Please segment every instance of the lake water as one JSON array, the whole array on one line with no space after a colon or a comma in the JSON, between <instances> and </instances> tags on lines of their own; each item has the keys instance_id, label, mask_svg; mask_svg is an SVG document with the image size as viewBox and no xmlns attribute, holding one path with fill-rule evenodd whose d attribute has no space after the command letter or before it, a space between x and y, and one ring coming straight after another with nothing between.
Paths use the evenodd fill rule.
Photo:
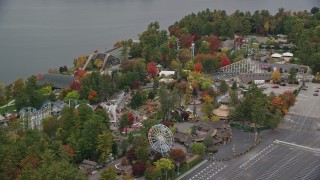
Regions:
<instances>
[{"instance_id":1,"label":"lake water","mask_svg":"<svg viewBox=\"0 0 320 180\"><path fill-rule=\"evenodd\" d=\"M310 10L313 6L320 7L320 0L0 0L0 82L9 83L18 78L24 78L36 73L45 73L50 68L57 68L62 65L71 66L75 57L93 52L96 48L101 51L111 48L116 41L130 38L137 39L137 34L145 30L148 24L154 21L158 21L162 29L167 29L168 26L179 20L184 16L193 12L198 12L207 8L212 9L225 9L229 14L238 9L242 11L247 10L253 12L256 10L268 9L273 14L277 12L278 8L283 7L287 10Z\"/></svg>"}]
</instances>

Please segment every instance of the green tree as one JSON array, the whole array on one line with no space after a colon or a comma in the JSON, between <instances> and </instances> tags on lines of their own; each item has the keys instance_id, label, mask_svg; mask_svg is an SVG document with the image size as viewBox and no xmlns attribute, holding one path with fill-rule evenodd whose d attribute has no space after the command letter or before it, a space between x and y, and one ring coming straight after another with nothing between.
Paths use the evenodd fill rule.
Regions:
<instances>
[{"instance_id":1,"label":"green tree","mask_svg":"<svg viewBox=\"0 0 320 180\"><path fill-rule=\"evenodd\" d=\"M140 91L142 90L139 89L137 90L136 90L132 97L131 102L131 104L130 104L133 109L135 109L143 105L143 104L146 99L146 97L144 93Z\"/></svg>"},{"instance_id":2,"label":"green tree","mask_svg":"<svg viewBox=\"0 0 320 180\"><path fill-rule=\"evenodd\" d=\"M205 145L202 143L193 143L191 146L192 153L195 154L202 156L204 155L205 151Z\"/></svg>"},{"instance_id":3,"label":"green tree","mask_svg":"<svg viewBox=\"0 0 320 180\"><path fill-rule=\"evenodd\" d=\"M149 158L149 145L148 140L145 135L141 135L134 138L136 139L133 140L133 144L135 148L135 155L140 162L146 162Z\"/></svg>"},{"instance_id":4,"label":"green tree","mask_svg":"<svg viewBox=\"0 0 320 180\"><path fill-rule=\"evenodd\" d=\"M220 84L219 89L220 93L223 94L227 93L229 88L228 84L223 80L222 80Z\"/></svg>"},{"instance_id":5,"label":"green tree","mask_svg":"<svg viewBox=\"0 0 320 180\"><path fill-rule=\"evenodd\" d=\"M147 168L144 175L146 180L158 180L161 176L161 169L155 166L151 166Z\"/></svg>"},{"instance_id":6,"label":"green tree","mask_svg":"<svg viewBox=\"0 0 320 180\"><path fill-rule=\"evenodd\" d=\"M55 162L48 166L44 165L37 171L41 173L40 174L41 179L59 180L64 179L70 179L85 180L86 178L84 174L79 171L78 170L77 168L72 166L71 164L64 160L60 161Z\"/></svg>"},{"instance_id":7,"label":"green tree","mask_svg":"<svg viewBox=\"0 0 320 180\"><path fill-rule=\"evenodd\" d=\"M170 113L176 106L179 102L178 90L176 89L175 89L170 92L170 90L168 90L163 86L160 87L159 95L160 107L160 111L163 120L167 120L169 118L170 114Z\"/></svg>"},{"instance_id":8,"label":"green tree","mask_svg":"<svg viewBox=\"0 0 320 180\"><path fill-rule=\"evenodd\" d=\"M166 179L168 179L168 171L170 171L174 169L174 165L172 161L172 160L165 158L161 158L161 159L155 162L154 165L158 168L162 170L160 171L164 171L166 174Z\"/></svg>"},{"instance_id":9,"label":"green tree","mask_svg":"<svg viewBox=\"0 0 320 180\"><path fill-rule=\"evenodd\" d=\"M94 115L88 120L89 121L84 122L79 141L79 148L82 159L91 159L96 160L99 156L99 155L96 150L98 143L99 134L103 134L101 133L106 130L106 126L104 125L102 121L103 121L101 117ZM104 139L104 136L100 137ZM101 150L101 147L97 149Z\"/></svg>"},{"instance_id":10,"label":"green tree","mask_svg":"<svg viewBox=\"0 0 320 180\"><path fill-rule=\"evenodd\" d=\"M117 179L117 173L115 168L110 167L108 168L102 172L101 176L100 176L99 180L110 180Z\"/></svg>"},{"instance_id":11,"label":"green tree","mask_svg":"<svg viewBox=\"0 0 320 180\"><path fill-rule=\"evenodd\" d=\"M101 133L103 134L98 135L98 139L97 148L96 148L99 153L100 151L100 162L105 162L109 156L110 152L111 154L113 142L113 137L112 135L109 131L105 131Z\"/></svg>"},{"instance_id":12,"label":"green tree","mask_svg":"<svg viewBox=\"0 0 320 180\"><path fill-rule=\"evenodd\" d=\"M126 113L122 115L120 119L119 126L120 130L122 130L126 128L127 129L127 128L129 125L130 118L128 113ZM127 134L127 130L126 130L126 134Z\"/></svg>"},{"instance_id":13,"label":"green tree","mask_svg":"<svg viewBox=\"0 0 320 180\"><path fill-rule=\"evenodd\" d=\"M238 89L237 84L237 83L238 82L234 81L231 88L234 92L235 91Z\"/></svg>"},{"instance_id":14,"label":"green tree","mask_svg":"<svg viewBox=\"0 0 320 180\"><path fill-rule=\"evenodd\" d=\"M213 140L214 139L210 136L209 135L205 136L205 138L203 144L208 148L214 145Z\"/></svg>"},{"instance_id":15,"label":"green tree","mask_svg":"<svg viewBox=\"0 0 320 180\"><path fill-rule=\"evenodd\" d=\"M293 66L291 69L290 67L289 74L290 74L288 78L289 82L294 83L296 80L297 71Z\"/></svg>"},{"instance_id":16,"label":"green tree","mask_svg":"<svg viewBox=\"0 0 320 180\"><path fill-rule=\"evenodd\" d=\"M65 99L74 99L78 100L80 98L80 94L76 91L71 91L66 95Z\"/></svg>"}]
</instances>

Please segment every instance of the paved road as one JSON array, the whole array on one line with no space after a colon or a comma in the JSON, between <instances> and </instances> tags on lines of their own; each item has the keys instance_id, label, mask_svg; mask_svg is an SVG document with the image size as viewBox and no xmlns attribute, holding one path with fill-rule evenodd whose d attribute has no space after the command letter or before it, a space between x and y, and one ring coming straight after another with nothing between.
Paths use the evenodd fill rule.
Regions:
<instances>
[{"instance_id":1,"label":"paved road","mask_svg":"<svg viewBox=\"0 0 320 180\"><path fill-rule=\"evenodd\" d=\"M298 180L302 179L309 180L316 180L320 179L320 151L310 151L309 148L320 149L320 96L313 96L314 90L320 85L308 83L309 87L307 91L301 91L297 99L298 100L295 106L291 108L289 113L285 118L285 122L278 127L275 131L268 131L263 133L263 139L261 143L251 151L244 155L231 161L223 162L207 162L183 178L181 179L194 179L239 180L271 180L275 179L288 180ZM275 140L278 140L299 145L306 147L294 146L288 146L290 145L276 143Z\"/></svg>"}]
</instances>

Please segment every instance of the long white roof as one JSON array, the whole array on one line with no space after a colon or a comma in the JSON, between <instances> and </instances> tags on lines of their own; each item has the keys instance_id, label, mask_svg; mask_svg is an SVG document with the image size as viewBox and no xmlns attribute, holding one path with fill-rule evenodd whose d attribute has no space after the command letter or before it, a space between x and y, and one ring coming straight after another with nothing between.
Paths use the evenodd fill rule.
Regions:
<instances>
[{"instance_id":1,"label":"long white roof","mask_svg":"<svg viewBox=\"0 0 320 180\"><path fill-rule=\"evenodd\" d=\"M289 52L286 52L285 54L284 52L282 56L289 57L293 57L293 54Z\"/></svg>"},{"instance_id":2,"label":"long white roof","mask_svg":"<svg viewBox=\"0 0 320 180\"><path fill-rule=\"evenodd\" d=\"M273 54L270 56L273 58L278 58L282 57L282 55L277 53Z\"/></svg>"}]
</instances>

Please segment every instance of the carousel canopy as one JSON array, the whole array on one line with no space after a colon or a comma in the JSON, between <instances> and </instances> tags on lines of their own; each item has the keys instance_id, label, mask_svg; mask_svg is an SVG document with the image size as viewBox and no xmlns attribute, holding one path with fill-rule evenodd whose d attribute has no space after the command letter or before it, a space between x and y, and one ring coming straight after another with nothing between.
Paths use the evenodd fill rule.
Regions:
<instances>
[{"instance_id":1,"label":"carousel canopy","mask_svg":"<svg viewBox=\"0 0 320 180\"><path fill-rule=\"evenodd\" d=\"M228 117L229 113L229 109L228 106L224 105L222 105L217 109L213 110L213 114L220 117L225 117L223 118Z\"/></svg>"}]
</instances>

